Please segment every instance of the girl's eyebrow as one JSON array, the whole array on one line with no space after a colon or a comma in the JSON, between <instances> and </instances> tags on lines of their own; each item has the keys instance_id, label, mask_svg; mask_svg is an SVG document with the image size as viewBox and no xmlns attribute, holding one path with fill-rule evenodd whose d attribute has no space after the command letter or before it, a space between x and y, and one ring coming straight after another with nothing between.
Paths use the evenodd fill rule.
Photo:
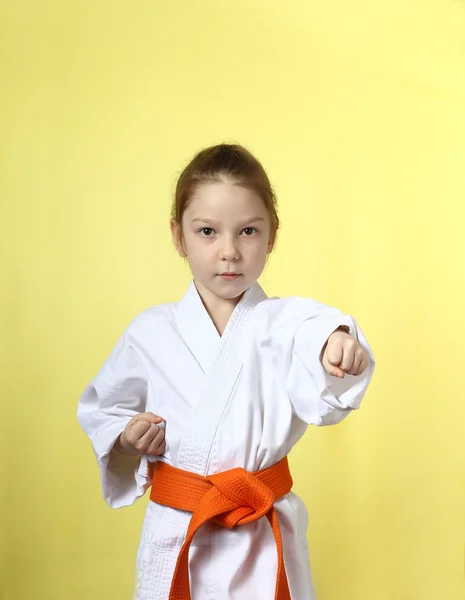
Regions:
<instances>
[{"instance_id":1,"label":"girl's eyebrow","mask_svg":"<svg viewBox=\"0 0 465 600\"><path fill-rule=\"evenodd\" d=\"M243 224L252 223L260 221L264 221L266 220L262 217L257 216L255 217L254 217L247 219L243 221Z\"/></svg>"},{"instance_id":2,"label":"girl's eyebrow","mask_svg":"<svg viewBox=\"0 0 465 600\"><path fill-rule=\"evenodd\" d=\"M243 224L250 223L252 223L266 220L262 217L260 217L256 216L258 217L253 217L242 221ZM191 221L192 222L199 222L212 224L217 222L213 219L203 218L196 218Z\"/></svg>"}]
</instances>

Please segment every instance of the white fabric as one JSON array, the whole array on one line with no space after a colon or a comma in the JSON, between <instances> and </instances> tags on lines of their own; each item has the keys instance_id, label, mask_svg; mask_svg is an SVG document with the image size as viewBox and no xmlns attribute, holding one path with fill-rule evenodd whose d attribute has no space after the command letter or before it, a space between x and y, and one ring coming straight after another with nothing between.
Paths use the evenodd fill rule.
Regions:
<instances>
[{"instance_id":1,"label":"white fabric","mask_svg":"<svg viewBox=\"0 0 465 600\"><path fill-rule=\"evenodd\" d=\"M139 412L151 411L165 419L167 445L165 454L158 459L178 467L203 474L212 474L240 466L252 472L269 467L288 454L304 433L308 424L327 425L339 422L359 406L374 369L373 355L355 320L334 308L304 298L268 299L258 283L249 288L237 306L223 335L219 335L203 304L193 282L181 302L158 306L145 311L132 322L97 375L86 388L79 402L78 420L92 442L100 470L104 498L113 508L130 505L149 488L148 460L158 460L153 457L136 458L123 456L112 450L113 444L130 419ZM213 524L206 524L195 537L190 554L191 591L193 600L243 600L247 598L270 600L274 597L276 570L276 548L268 520L262 520L229 530ZM167 600L178 551L184 539L191 514L148 502L137 559L134 600ZM303 503L295 494L291 493L275 502L282 534L286 569L293 600L311 600L315 598L310 572L306 537L307 512ZM370 355L370 365L362 376L347 376L342 380L327 375L320 361L320 352L329 335L341 325L347 325Z\"/></svg>"}]
</instances>

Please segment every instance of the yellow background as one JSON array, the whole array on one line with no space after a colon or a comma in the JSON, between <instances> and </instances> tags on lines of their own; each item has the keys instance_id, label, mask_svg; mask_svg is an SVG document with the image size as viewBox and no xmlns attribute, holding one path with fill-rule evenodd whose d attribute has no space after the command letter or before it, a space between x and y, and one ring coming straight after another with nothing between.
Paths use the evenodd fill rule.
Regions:
<instances>
[{"instance_id":1,"label":"yellow background","mask_svg":"<svg viewBox=\"0 0 465 600\"><path fill-rule=\"evenodd\" d=\"M311 429L292 455L296 487L310 511L309 539L318 600L458 600L464 597L465 455L463 406L465 270L465 4L454 0L335 1L257 0L180 2L99 0L3 2L0 9L2 154L1 159L1 409L0 422L1 550L0 573L4 600L124 600L130 598L135 555L146 499L127 510L113 511L103 503L93 453L75 418L77 399L130 320L147 306L181 298L190 276L170 245L168 219L175 176L198 148L222 141L237 141L249 147L264 163L279 195L282 227L277 249L261 281L269 294L311 296L355 315L373 347L379 366L361 411L336 428Z\"/></svg>"}]
</instances>

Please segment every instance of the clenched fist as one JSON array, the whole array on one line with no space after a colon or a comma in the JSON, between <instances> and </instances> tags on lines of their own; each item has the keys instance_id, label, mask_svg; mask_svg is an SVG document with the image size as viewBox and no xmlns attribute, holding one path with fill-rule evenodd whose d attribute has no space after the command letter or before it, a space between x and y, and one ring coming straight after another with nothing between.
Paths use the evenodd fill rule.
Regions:
<instances>
[{"instance_id":1,"label":"clenched fist","mask_svg":"<svg viewBox=\"0 0 465 600\"><path fill-rule=\"evenodd\" d=\"M352 375L360 375L365 371L369 364L369 356L365 349L360 345L358 341L349 334L344 326L332 333L328 339L322 351L322 363L327 373L340 378L344 378L345 373Z\"/></svg>"},{"instance_id":2,"label":"clenched fist","mask_svg":"<svg viewBox=\"0 0 465 600\"><path fill-rule=\"evenodd\" d=\"M115 449L122 453L131 455L146 454L157 456L162 454L165 450L165 429L158 426L164 419L150 412L146 412L137 415L131 419L115 444Z\"/></svg>"}]
</instances>

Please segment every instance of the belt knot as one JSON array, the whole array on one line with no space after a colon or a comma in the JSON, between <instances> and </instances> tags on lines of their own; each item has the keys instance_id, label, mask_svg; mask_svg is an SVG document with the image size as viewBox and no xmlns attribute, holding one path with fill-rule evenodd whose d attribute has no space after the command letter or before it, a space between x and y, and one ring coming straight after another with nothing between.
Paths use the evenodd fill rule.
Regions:
<instances>
[{"instance_id":1,"label":"belt knot","mask_svg":"<svg viewBox=\"0 0 465 600\"><path fill-rule=\"evenodd\" d=\"M272 509L276 496L270 488L252 473L242 468L236 468L225 472L212 475L207 478L219 493L233 505L229 511L222 514L214 519L217 523L227 528L248 523L259 519L264 516ZM210 498L203 497L206 503L212 502ZM201 499L200 505L203 503Z\"/></svg>"}]
</instances>

